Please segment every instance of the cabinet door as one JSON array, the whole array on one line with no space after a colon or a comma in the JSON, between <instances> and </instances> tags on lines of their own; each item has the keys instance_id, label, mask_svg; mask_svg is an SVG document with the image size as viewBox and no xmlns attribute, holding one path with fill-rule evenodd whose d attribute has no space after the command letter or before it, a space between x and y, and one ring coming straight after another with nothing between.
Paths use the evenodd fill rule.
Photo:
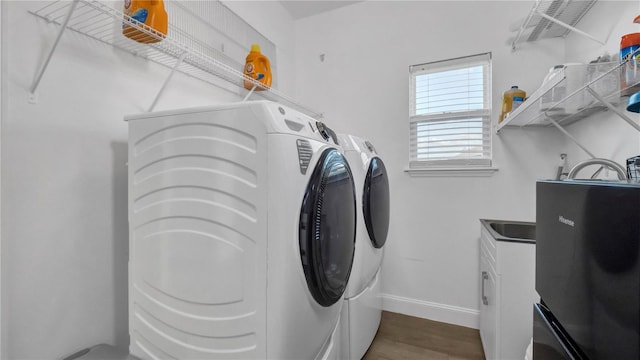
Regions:
<instances>
[{"instance_id":1,"label":"cabinet door","mask_svg":"<svg viewBox=\"0 0 640 360\"><path fill-rule=\"evenodd\" d=\"M480 268L480 334L485 354L486 359L497 359L497 309L496 274L489 261L484 249L481 245Z\"/></svg>"},{"instance_id":2,"label":"cabinet door","mask_svg":"<svg viewBox=\"0 0 640 360\"><path fill-rule=\"evenodd\" d=\"M535 244L526 243L502 242L498 241L499 266L497 270L499 274L500 296L500 313L498 327L500 331L500 351L497 356L505 359L516 358L523 358L524 354L532 336L533 326L533 312L531 311L533 304L540 301L535 290Z\"/></svg>"}]
</instances>

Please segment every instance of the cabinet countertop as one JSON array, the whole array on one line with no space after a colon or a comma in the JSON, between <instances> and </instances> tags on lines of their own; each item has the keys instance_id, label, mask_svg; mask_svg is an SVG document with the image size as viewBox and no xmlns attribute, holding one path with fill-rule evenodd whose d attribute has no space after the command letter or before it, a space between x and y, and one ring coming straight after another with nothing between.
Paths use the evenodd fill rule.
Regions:
<instances>
[{"instance_id":1,"label":"cabinet countertop","mask_svg":"<svg viewBox=\"0 0 640 360\"><path fill-rule=\"evenodd\" d=\"M535 235L536 222L517 221L486 219L479 219L482 225L492 237L497 241L530 244L536 244Z\"/></svg>"}]
</instances>

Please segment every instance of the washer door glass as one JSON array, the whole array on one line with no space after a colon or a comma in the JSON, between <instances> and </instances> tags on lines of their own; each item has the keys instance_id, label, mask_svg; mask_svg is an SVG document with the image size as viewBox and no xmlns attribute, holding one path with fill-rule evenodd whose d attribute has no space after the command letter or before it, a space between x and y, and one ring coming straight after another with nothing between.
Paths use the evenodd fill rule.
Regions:
<instances>
[{"instance_id":1,"label":"washer door glass","mask_svg":"<svg viewBox=\"0 0 640 360\"><path fill-rule=\"evenodd\" d=\"M299 223L299 239L301 259L308 287L314 299L322 306L330 306L342 298L351 272L355 247L356 212L354 183L350 169L345 158L335 149L328 149L323 152L314 170L304 196Z\"/></svg>"},{"instance_id":2,"label":"washer door glass","mask_svg":"<svg viewBox=\"0 0 640 360\"><path fill-rule=\"evenodd\" d=\"M380 158L374 157L371 161L366 176L364 185L362 202L363 206L363 214L368 234L375 248L380 248L385 244L387 237L389 225L390 202L389 195L389 183L386 169L383 162Z\"/></svg>"}]
</instances>

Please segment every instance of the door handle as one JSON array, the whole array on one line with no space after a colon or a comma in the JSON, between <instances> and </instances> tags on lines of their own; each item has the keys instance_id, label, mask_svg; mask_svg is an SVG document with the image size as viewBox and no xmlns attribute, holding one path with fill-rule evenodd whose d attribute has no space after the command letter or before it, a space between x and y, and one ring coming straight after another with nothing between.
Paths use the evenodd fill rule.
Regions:
<instances>
[{"instance_id":1,"label":"door handle","mask_svg":"<svg viewBox=\"0 0 640 360\"><path fill-rule=\"evenodd\" d=\"M488 299L486 295L485 294L485 280L488 280L489 277L487 272L483 270L482 275L482 297L482 301L484 305L488 305Z\"/></svg>"}]
</instances>

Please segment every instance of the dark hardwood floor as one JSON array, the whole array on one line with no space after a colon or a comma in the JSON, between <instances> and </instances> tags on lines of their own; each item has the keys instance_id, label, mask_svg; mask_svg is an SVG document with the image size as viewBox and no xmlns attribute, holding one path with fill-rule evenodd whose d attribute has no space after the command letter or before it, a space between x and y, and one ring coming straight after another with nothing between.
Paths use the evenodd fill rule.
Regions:
<instances>
[{"instance_id":1,"label":"dark hardwood floor","mask_svg":"<svg viewBox=\"0 0 640 360\"><path fill-rule=\"evenodd\" d=\"M410 360L414 359L427 360L453 360L472 359L485 360L478 330L389 312L383 312L380 326L373 342L362 360Z\"/></svg>"}]
</instances>

